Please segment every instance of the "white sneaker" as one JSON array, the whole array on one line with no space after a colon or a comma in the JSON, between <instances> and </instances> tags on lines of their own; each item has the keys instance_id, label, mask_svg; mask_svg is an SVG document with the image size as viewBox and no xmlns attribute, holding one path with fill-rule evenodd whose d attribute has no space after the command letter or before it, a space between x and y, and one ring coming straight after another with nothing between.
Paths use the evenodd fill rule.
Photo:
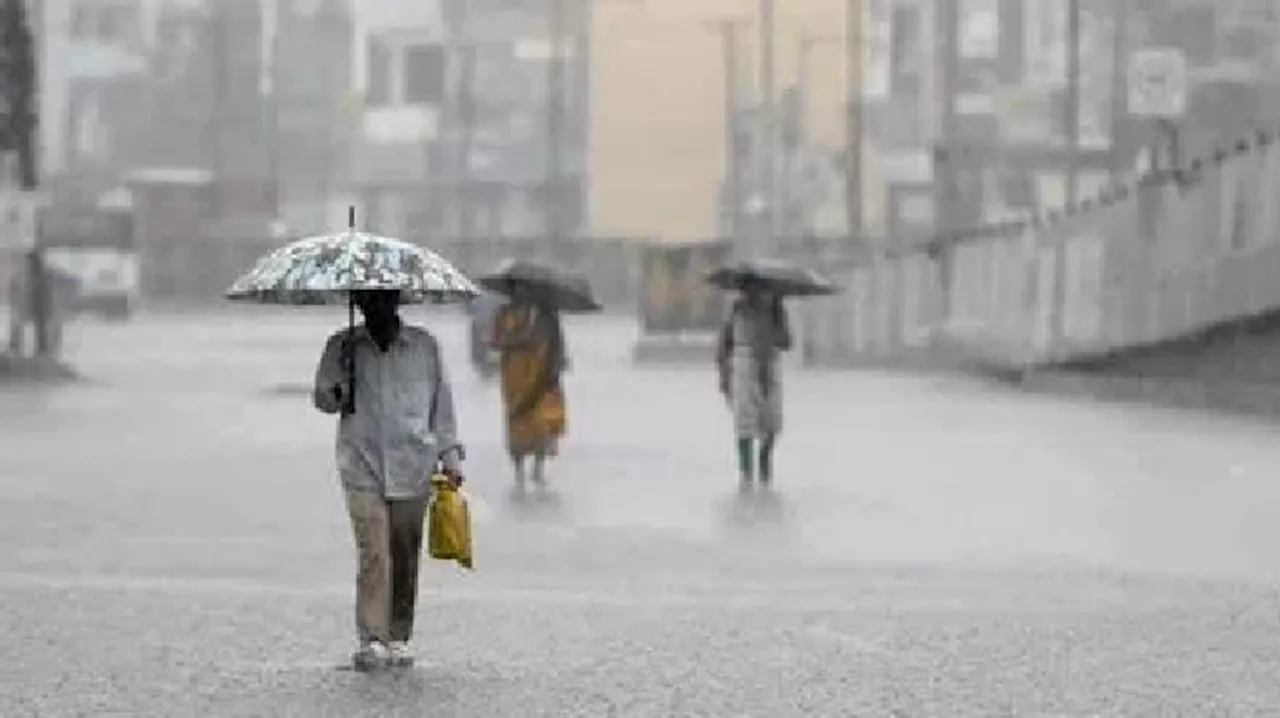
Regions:
<instances>
[{"instance_id":1,"label":"white sneaker","mask_svg":"<svg viewBox=\"0 0 1280 718\"><path fill-rule=\"evenodd\" d=\"M358 671L371 671L389 665L389 651L386 645L378 641L371 641L362 644L352 656L353 668Z\"/></svg>"},{"instance_id":2,"label":"white sneaker","mask_svg":"<svg viewBox=\"0 0 1280 718\"><path fill-rule=\"evenodd\" d=\"M389 644L387 648L389 665L403 667L408 667L413 665L415 659L406 641L396 641Z\"/></svg>"}]
</instances>

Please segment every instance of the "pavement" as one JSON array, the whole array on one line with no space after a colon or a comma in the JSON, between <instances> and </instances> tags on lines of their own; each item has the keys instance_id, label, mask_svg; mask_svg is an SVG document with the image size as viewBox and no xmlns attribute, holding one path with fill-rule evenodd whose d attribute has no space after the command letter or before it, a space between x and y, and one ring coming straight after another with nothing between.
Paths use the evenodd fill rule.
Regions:
<instances>
[{"instance_id":1,"label":"pavement","mask_svg":"<svg viewBox=\"0 0 1280 718\"><path fill-rule=\"evenodd\" d=\"M438 561L424 566L415 669L370 676L339 670L352 647L353 549L332 465L333 425L292 388L307 385L324 337L344 319L338 311L238 309L145 314L129 324L76 324L68 337L69 357L87 380L76 385L0 388L0 633L0 715L7 716L1121 716L1280 716L1280 560L1276 427L1240 418L1007 391L965 378L789 370L777 506L743 503L736 498L729 422L710 368L633 366L634 325L600 317L571 321L570 434L553 474L560 500L536 507L510 501L495 387L470 375L461 320L438 309L412 312L445 341L460 404L477 541L477 571L469 575Z\"/></svg>"}]
</instances>

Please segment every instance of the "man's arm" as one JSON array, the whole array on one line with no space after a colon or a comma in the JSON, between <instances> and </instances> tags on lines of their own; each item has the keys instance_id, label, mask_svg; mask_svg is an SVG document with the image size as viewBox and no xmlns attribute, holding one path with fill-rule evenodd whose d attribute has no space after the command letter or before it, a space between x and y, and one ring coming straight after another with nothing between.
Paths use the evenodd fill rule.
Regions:
<instances>
[{"instance_id":1,"label":"man's arm","mask_svg":"<svg viewBox=\"0 0 1280 718\"><path fill-rule=\"evenodd\" d=\"M327 414L338 414L343 408L347 379L342 363L342 358L345 333L339 332L328 339L318 364L313 393L313 403L318 410Z\"/></svg>"},{"instance_id":2,"label":"man's arm","mask_svg":"<svg viewBox=\"0 0 1280 718\"><path fill-rule=\"evenodd\" d=\"M715 359L719 385L719 389L722 394L727 394L729 390L730 375L729 364L734 342L733 333L733 314L722 324L717 337Z\"/></svg>"},{"instance_id":3,"label":"man's arm","mask_svg":"<svg viewBox=\"0 0 1280 718\"><path fill-rule=\"evenodd\" d=\"M443 450L440 458L446 470L456 475L460 475L463 450L458 440L455 406L450 381L438 344L434 337L430 337L431 355L434 359L436 381L432 398L431 423L430 429L436 438L437 444Z\"/></svg>"}]
</instances>

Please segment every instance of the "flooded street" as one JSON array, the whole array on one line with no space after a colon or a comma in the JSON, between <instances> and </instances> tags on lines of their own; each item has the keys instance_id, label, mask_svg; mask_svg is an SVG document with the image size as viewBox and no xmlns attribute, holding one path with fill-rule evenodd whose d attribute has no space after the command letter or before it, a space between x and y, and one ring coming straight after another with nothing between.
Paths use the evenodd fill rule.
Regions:
<instances>
[{"instance_id":1,"label":"flooded street","mask_svg":"<svg viewBox=\"0 0 1280 718\"><path fill-rule=\"evenodd\" d=\"M475 378L466 360L465 327L452 313L413 310L407 315L435 329L449 350L472 497L478 571L468 576L439 561L424 564L417 669L369 677L336 670L352 646L353 547L333 464L333 420L313 411L305 394L324 338L345 319L341 311L238 310L147 315L127 325L76 324L68 352L89 382L55 389L0 388L0 592L5 715L388 716L687 716L1271 715L1280 702L1280 540L1277 430L1232 418L1005 393L965 379L789 371L786 428L780 450L777 510L748 513L737 503L731 428L711 367L638 368L629 363L634 325L608 318L570 319L569 435L551 475L560 501L537 508L511 503L496 388Z\"/></svg>"}]
</instances>

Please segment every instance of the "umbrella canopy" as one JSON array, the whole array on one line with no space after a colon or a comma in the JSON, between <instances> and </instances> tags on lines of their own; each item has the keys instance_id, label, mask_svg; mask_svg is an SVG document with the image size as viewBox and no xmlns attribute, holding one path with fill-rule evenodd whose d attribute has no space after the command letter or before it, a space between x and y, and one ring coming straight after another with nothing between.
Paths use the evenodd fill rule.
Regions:
<instances>
[{"instance_id":1,"label":"umbrella canopy","mask_svg":"<svg viewBox=\"0 0 1280 718\"><path fill-rule=\"evenodd\" d=\"M754 288L783 296L823 296L837 293L840 289L830 281L815 271L778 260L743 260L716 269L707 276L707 281L723 290L742 291Z\"/></svg>"},{"instance_id":2,"label":"umbrella canopy","mask_svg":"<svg viewBox=\"0 0 1280 718\"><path fill-rule=\"evenodd\" d=\"M399 290L404 303L457 303L469 301L479 295L480 289L451 263L434 252L402 240L356 231L309 237L295 241L264 256L225 293L227 299L272 304L309 305L347 303L348 292L358 290Z\"/></svg>"},{"instance_id":3,"label":"umbrella canopy","mask_svg":"<svg viewBox=\"0 0 1280 718\"><path fill-rule=\"evenodd\" d=\"M601 310L601 306L595 299L587 279L579 273L564 270L532 260L522 259L506 259L490 272L480 277L478 282L486 288L509 297L524 293L561 311L568 312L592 312Z\"/></svg>"}]
</instances>

